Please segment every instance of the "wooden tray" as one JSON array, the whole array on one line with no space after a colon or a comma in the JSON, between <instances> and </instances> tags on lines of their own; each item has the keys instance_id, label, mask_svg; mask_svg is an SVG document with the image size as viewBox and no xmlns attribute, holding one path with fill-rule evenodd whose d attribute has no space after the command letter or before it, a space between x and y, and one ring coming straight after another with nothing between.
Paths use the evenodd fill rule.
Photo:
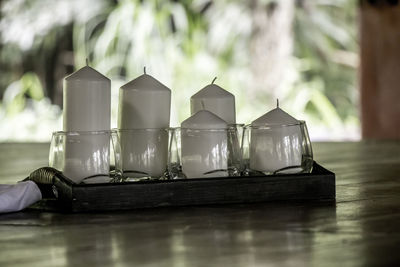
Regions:
<instances>
[{"instance_id":1,"label":"wooden tray","mask_svg":"<svg viewBox=\"0 0 400 267\"><path fill-rule=\"evenodd\" d=\"M53 195L53 198L44 199L33 207L43 209L52 209L74 212L120 210L169 206L183 206L213 204L240 203L245 203L288 200L335 200L335 174L331 172L314 162L313 171L307 174L296 174L248 177L199 178L191 179L152 181L146 181L123 183L83 184L74 184L68 179L60 175L53 175L51 185L46 185L55 193L46 195ZM47 186L39 184L40 189Z\"/></svg>"}]
</instances>

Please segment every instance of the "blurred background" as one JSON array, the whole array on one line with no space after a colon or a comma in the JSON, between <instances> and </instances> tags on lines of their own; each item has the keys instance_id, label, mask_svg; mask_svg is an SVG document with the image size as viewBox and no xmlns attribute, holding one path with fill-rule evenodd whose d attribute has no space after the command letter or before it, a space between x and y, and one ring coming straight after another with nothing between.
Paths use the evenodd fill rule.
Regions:
<instances>
[{"instance_id":1,"label":"blurred background","mask_svg":"<svg viewBox=\"0 0 400 267\"><path fill-rule=\"evenodd\" d=\"M318 0L253 0L249 1L229 0L212 1L204 0L150 0L146 1L132 0L9 0L1 2L0 41L0 141L50 141L51 131L62 130L62 83L65 76L84 66L86 57L92 66L112 80L112 127L116 126L118 90L120 86L142 74L144 65L148 73L172 89L172 104L171 125L176 126L190 115L190 96L211 82L214 77L218 77L216 83L236 96L237 122L248 123L275 107L277 97L280 101L280 107L298 119L306 120L312 140L360 140L359 97L357 81L357 69L359 65L357 35L357 1L339 0L334 1Z\"/></svg>"}]
</instances>

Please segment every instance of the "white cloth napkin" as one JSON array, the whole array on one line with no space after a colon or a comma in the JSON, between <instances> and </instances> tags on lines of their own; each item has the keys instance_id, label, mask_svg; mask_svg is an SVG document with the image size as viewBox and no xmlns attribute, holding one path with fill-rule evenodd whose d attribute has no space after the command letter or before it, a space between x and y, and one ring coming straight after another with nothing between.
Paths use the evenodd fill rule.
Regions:
<instances>
[{"instance_id":1,"label":"white cloth napkin","mask_svg":"<svg viewBox=\"0 0 400 267\"><path fill-rule=\"evenodd\" d=\"M20 182L14 185L0 185L0 213L3 213L19 211L42 199L42 195L39 188L34 182L30 181L26 181L24 182Z\"/></svg>"}]
</instances>

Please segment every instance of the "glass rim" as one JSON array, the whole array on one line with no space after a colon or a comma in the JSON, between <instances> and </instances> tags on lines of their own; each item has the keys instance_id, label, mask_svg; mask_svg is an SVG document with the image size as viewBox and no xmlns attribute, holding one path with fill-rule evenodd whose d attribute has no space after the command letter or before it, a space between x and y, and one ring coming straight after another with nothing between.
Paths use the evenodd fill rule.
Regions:
<instances>
[{"instance_id":1,"label":"glass rim","mask_svg":"<svg viewBox=\"0 0 400 267\"><path fill-rule=\"evenodd\" d=\"M171 128L168 127L166 128L138 128L136 129L132 128L128 128L124 129L116 128L111 129L111 132L115 133L116 131L117 133L124 132L144 132L148 131L152 132L161 131L167 131Z\"/></svg>"},{"instance_id":2,"label":"glass rim","mask_svg":"<svg viewBox=\"0 0 400 267\"><path fill-rule=\"evenodd\" d=\"M253 125L249 124L244 127L246 129L264 129L279 128L290 127L297 126L306 125L306 122L303 120L299 120L298 123L286 124L273 124L257 125Z\"/></svg>"},{"instance_id":3,"label":"glass rim","mask_svg":"<svg viewBox=\"0 0 400 267\"><path fill-rule=\"evenodd\" d=\"M52 136L59 136L57 135L70 136L89 135L94 135L111 134L112 132L112 130L99 130L95 131L56 131L52 133Z\"/></svg>"},{"instance_id":4,"label":"glass rim","mask_svg":"<svg viewBox=\"0 0 400 267\"><path fill-rule=\"evenodd\" d=\"M230 131L237 130L236 126L237 127L241 127L244 128L245 126L245 124L228 124L226 128L190 128L177 126L175 127L171 127L167 128L168 131L183 130L204 131Z\"/></svg>"},{"instance_id":5,"label":"glass rim","mask_svg":"<svg viewBox=\"0 0 400 267\"><path fill-rule=\"evenodd\" d=\"M174 129L171 130L175 130L177 129L186 131L197 132L229 132L236 131L237 129L233 127L221 128L187 128L178 127Z\"/></svg>"}]
</instances>

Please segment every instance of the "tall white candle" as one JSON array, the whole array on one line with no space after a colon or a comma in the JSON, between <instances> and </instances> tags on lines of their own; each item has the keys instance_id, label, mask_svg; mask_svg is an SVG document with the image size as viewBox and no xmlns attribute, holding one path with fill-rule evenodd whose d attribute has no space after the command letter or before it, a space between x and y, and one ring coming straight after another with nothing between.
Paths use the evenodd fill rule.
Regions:
<instances>
[{"instance_id":1,"label":"tall white candle","mask_svg":"<svg viewBox=\"0 0 400 267\"><path fill-rule=\"evenodd\" d=\"M221 118L229 124L236 124L235 105L235 99L234 95L215 84L214 85L215 77L211 84L208 85L199 91L191 97L191 113L192 115L199 111L203 109L210 111Z\"/></svg>"},{"instance_id":2,"label":"tall white candle","mask_svg":"<svg viewBox=\"0 0 400 267\"><path fill-rule=\"evenodd\" d=\"M218 176L227 176L228 151L227 138L227 123L221 118L209 111L205 110L201 110L182 122L181 127L181 148L182 170L187 178L215 177ZM216 170L226 170L208 174L204 174Z\"/></svg>"},{"instance_id":3,"label":"tall white candle","mask_svg":"<svg viewBox=\"0 0 400 267\"><path fill-rule=\"evenodd\" d=\"M111 81L106 77L89 66L86 66L64 78L63 103L63 131L89 131L110 130L111 108Z\"/></svg>"},{"instance_id":4,"label":"tall white candle","mask_svg":"<svg viewBox=\"0 0 400 267\"><path fill-rule=\"evenodd\" d=\"M167 162L168 144L168 135L167 131L161 131L169 127L171 99L171 93L170 89L151 76L144 73L144 74L126 84L120 88L119 95L118 129L135 129L138 131L121 131L120 136L122 155L122 167L126 174L132 177L139 177L144 176L139 172L144 172L149 176L156 177L160 177L165 170ZM138 129L160 129L160 131L139 131Z\"/></svg>"},{"instance_id":5,"label":"tall white candle","mask_svg":"<svg viewBox=\"0 0 400 267\"><path fill-rule=\"evenodd\" d=\"M302 136L299 121L294 118L284 111L279 108L279 102L277 102L277 107L255 120L250 125L254 127L251 133L250 160L250 169L270 173L287 167L300 166L302 158Z\"/></svg>"},{"instance_id":6,"label":"tall white candle","mask_svg":"<svg viewBox=\"0 0 400 267\"><path fill-rule=\"evenodd\" d=\"M89 66L85 66L64 79L63 100L63 130L68 132L81 131L110 131L111 107L111 81L106 77ZM83 179L91 176L102 175L108 176L109 170L109 144L110 140L108 134L100 134L92 135L84 134L82 135L67 135L65 145L65 163L62 171L69 178L78 183Z\"/></svg>"}]
</instances>

